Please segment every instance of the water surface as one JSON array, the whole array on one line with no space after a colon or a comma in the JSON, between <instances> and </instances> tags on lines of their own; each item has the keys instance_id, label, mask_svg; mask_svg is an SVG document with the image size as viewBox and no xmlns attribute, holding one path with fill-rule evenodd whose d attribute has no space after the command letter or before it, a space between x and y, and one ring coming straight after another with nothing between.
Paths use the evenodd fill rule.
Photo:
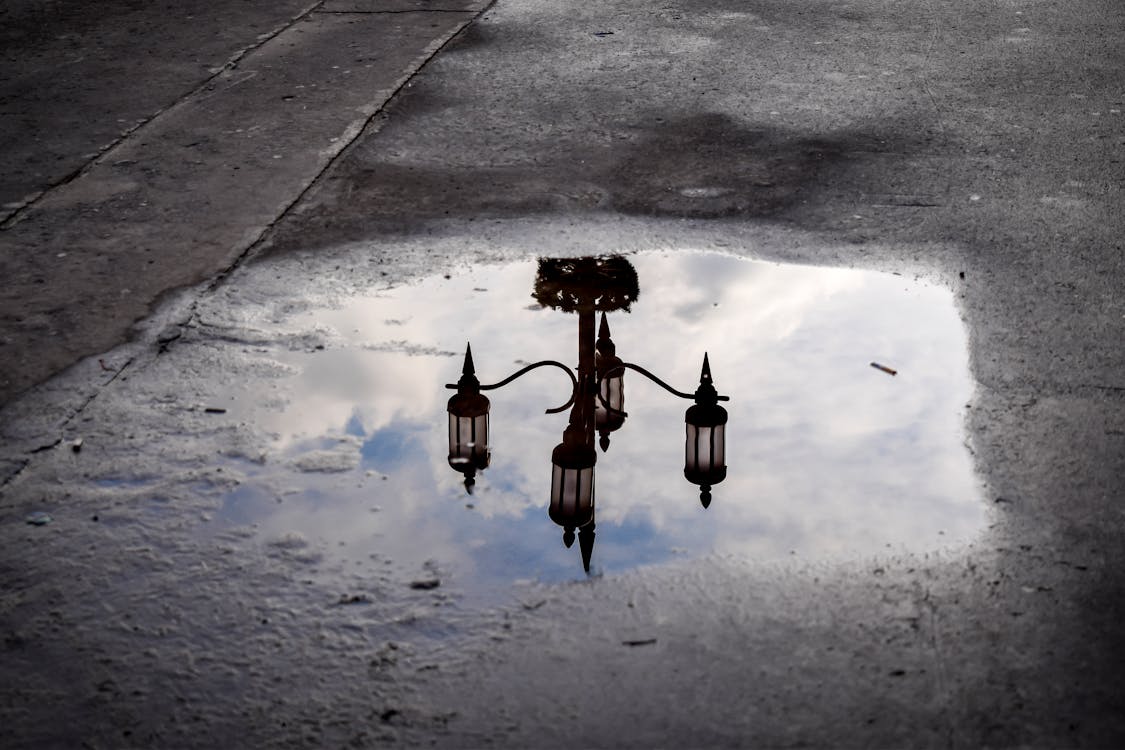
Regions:
<instances>
[{"instance_id":1,"label":"water surface","mask_svg":"<svg viewBox=\"0 0 1125 750\"><path fill-rule=\"evenodd\" d=\"M986 521L962 423L971 392L965 332L948 290L895 275L755 262L714 254L630 255L640 292L628 310L607 315L619 357L647 368L681 391L694 391L705 351L719 392L728 395L727 474L706 510L683 474L684 410L690 406L632 372L625 375L628 418L596 465L597 537L591 569L605 575L649 564L716 553L763 561L792 557L833 559L945 548L970 540ZM578 547L564 548L561 529L547 517L552 448L560 441L568 414L543 414L567 400L571 386L566 374L551 368L537 370L491 393L491 466L479 474L471 497L447 461L446 385L459 377L466 343L471 341L478 376L485 383L498 381L530 362L551 359L577 365L578 316L541 305L532 297L536 262L490 267L346 300L340 306L307 313L297 324L326 332L324 350L275 353L295 373L266 385L249 383L231 393L236 416L274 434L268 459L224 502L220 524L255 524L263 540L359 567L387 558L423 570L464 591L501 591L515 581L583 578ZM894 370L895 376L871 366L873 361Z\"/></svg>"}]
</instances>

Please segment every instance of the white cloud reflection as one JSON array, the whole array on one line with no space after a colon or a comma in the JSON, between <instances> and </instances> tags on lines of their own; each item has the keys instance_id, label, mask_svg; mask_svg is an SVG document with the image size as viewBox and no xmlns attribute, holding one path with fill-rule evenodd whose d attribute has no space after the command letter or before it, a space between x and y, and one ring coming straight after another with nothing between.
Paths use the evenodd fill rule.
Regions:
<instances>
[{"instance_id":1,"label":"white cloud reflection","mask_svg":"<svg viewBox=\"0 0 1125 750\"><path fill-rule=\"evenodd\" d=\"M626 374L627 421L597 465L597 564L609 572L676 554L730 553L753 557L862 555L892 548L933 549L968 539L985 524L985 513L964 441L963 409L971 394L965 334L948 291L889 275L850 270L774 265L714 254L632 255L642 291L631 312L609 316L619 356L651 370L681 390L694 391L704 351L708 351L717 389L730 396L726 481L714 488L714 502L706 512L682 474L683 414L689 402L675 399L634 372ZM569 383L563 374L544 368L490 394L493 465L479 477L476 495L469 499L446 461L444 383L457 381L465 342L471 340L480 380L494 383L524 363L546 358L576 363L577 316L533 307L534 261L397 288L302 317L299 325L336 330L339 339L324 352L289 355L301 373L282 386L290 395L285 411L260 410L249 418L277 436L276 454L290 459L348 433L360 438L361 466L346 477L295 473L260 476L262 487L294 486L302 490L283 504L261 503L254 520L278 534L298 527L315 537L410 559L436 559L464 581L568 577L580 572L576 549L563 550L559 530L545 517L552 447L560 440L567 416L542 414L567 399ZM868 366L874 360L899 370L894 378Z\"/></svg>"}]
</instances>

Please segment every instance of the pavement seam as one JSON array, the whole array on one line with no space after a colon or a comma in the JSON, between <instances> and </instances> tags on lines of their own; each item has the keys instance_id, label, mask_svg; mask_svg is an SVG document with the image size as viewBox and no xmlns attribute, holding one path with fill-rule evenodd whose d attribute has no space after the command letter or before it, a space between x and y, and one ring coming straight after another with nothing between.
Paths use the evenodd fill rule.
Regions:
<instances>
[{"instance_id":1,"label":"pavement seam","mask_svg":"<svg viewBox=\"0 0 1125 750\"><path fill-rule=\"evenodd\" d=\"M346 128L336 131L341 137L338 152L319 168L293 185L287 201L283 194L263 222L228 247L234 257L225 263L215 263L203 281L202 288L192 294L198 298L214 289L250 255L277 223L292 212L293 208L306 198L309 189L323 178L324 174L338 163L340 155L366 133L378 132L371 123L378 123L387 105L417 74L479 15L487 11L493 3L489 3L477 11L466 11L448 20L442 33L428 35L428 42L417 48L412 62L397 69L397 79L392 79L383 96L373 102L370 116L356 122L349 122ZM38 193L36 201L25 203L16 216L0 217L0 234L26 219L37 217L40 211L34 205L47 205L58 189L65 191L72 181L86 179L111 162L123 151L176 116L177 112L211 95L210 90L266 46L299 28L302 20L308 22L321 17L314 12L323 6L326 0L318 0L307 4L287 22L278 26L229 58L223 67L186 93L179 95L174 103L164 107L104 148L64 181ZM66 430L90 402L82 402L76 407L71 405L61 427Z\"/></svg>"},{"instance_id":2,"label":"pavement seam","mask_svg":"<svg viewBox=\"0 0 1125 750\"><path fill-rule=\"evenodd\" d=\"M490 10L497 0L492 0L477 11L464 11L470 16L442 41L410 72L405 74L380 106L367 117L349 141L334 155L325 164L292 201L288 203L274 219L270 221L234 260L226 268L219 270L203 290L203 294L211 293L221 286L230 275L240 267L264 245L276 227L289 216L313 189L321 183L324 177L352 152L357 143L369 134L369 129L403 90L409 87L413 81L430 62L465 31L476 19Z\"/></svg>"},{"instance_id":3,"label":"pavement seam","mask_svg":"<svg viewBox=\"0 0 1125 750\"><path fill-rule=\"evenodd\" d=\"M395 10L372 11L360 10L341 11L335 10L317 10L313 12L318 15L377 15L400 14L415 14L419 13L423 14L436 13L459 14L473 14L479 12L469 9L452 9L429 8L425 9Z\"/></svg>"},{"instance_id":4,"label":"pavement seam","mask_svg":"<svg viewBox=\"0 0 1125 750\"><path fill-rule=\"evenodd\" d=\"M76 406L72 410L61 422L58 427L59 436L51 442L42 443L35 447L24 451L25 456L18 468L0 481L0 489L4 489L16 480L31 466L34 456L56 448L64 443L68 429L90 404L95 400L125 372L137 360L137 356L131 356L114 372L113 376L104 382L94 385L90 394Z\"/></svg>"},{"instance_id":5,"label":"pavement seam","mask_svg":"<svg viewBox=\"0 0 1125 750\"><path fill-rule=\"evenodd\" d=\"M20 460L19 466L0 482L0 490L4 489L11 483L15 481L26 469L31 462L31 458L25 458Z\"/></svg>"},{"instance_id":6,"label":"pavement seam","mask_svg":"<svg viewBox=\"0 0 1125 750\"><path fill-rule=\"evenodd\" d=\"M161 108L123 132L109 143L97 149L92 157L73 171L33 193L18 206L5 215L0 214L0 230L6 229L18 223L39 203L49 194L81 177L119 146L140 130L197 95L227 72L237 67L240 61L316 11L327 0L317 0L275 29L256 38L255 43L237 51L211 75L169 104Z\"/></svg>"}]
</instances>

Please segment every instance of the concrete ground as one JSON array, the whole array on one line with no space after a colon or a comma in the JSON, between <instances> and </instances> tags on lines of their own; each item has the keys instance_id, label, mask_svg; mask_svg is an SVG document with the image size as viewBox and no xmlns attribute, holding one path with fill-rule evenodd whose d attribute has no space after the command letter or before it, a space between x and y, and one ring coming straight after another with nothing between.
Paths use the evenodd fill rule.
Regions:
<instances>
[{"instance_id":1,"label":"concrete ground","mask_svg":"<svg viewBox=\"0 0 1125 750\"><path fill-rule=\"evenodd\" d=\"M3 273L4 429L0 627L5 633L0 737L6 746L363 746L395 741L450 746L1120 747L1125 741L1125 696L1120 686L1125 454L1125 319L1121 149L1125 145L1124 10L1113 2L736 2L554 3L500 0L496 5L345 2L196 9L190 23L170 21L185 8L8 3L4 18L3 148L16 166L4 176ZM210 558L197 595L169 594L166 583L199 563L200 550L166 530L170 547L122 557L121 538L90 531L44 536L21 521L46 496L84 511L98 507L81 483L100 461L127 466L136 447L112 448L128 400L193 363L157 353L210 335L205 322L242 303L376 283L523 253L684 248L714 248L758 258L916 273L953 289L968 327L976 392L967 429L995 523L966 553L860 560L841 566L745 566L714 560L545 592L543 606L468 616L438 659L420 645L388 649L386 638L306 604L298 578L248 554ZM201 457L230 439L189 422L133 427L163 441L188 432ZM119 349L130 328L169 292L192 284ZM91 441L77 467L65 443L81 431ZM633 635L658 638L652 650L621 647ZM139 627L147 662L131 657ZM291 619L266 625L268 606Z\"/></svg>"},{"instance_id":2,"label":"concrete ground","mask_svg":"<svg viewBox=\"0 0 1125 750\"><path fill-rule=\"evenodd\" d=\"M485 4L469 0L299 1L272 3L85 3L26 1L7 3L0 14L4 29L3 106L0 137L8 168L0 184L0 275L6 280L0 300L0 341L11 364L0 377L0 403L87 355L112 347L166 290L196 283L235 263L378 112L397 90Z\"/></svg>"}]
</instances>

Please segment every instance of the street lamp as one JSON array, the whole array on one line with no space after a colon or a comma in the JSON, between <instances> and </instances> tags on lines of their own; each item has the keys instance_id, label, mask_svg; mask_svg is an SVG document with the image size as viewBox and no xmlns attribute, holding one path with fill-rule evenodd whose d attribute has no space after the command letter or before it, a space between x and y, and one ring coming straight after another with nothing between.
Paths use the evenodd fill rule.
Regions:
<instances>
[{"instance_id":1,"label":"street lamp","mask_svg":"<svg viewBox=\"0 0 1125 750\"><path fill-rule=\"evenodd\" d=\"M627 309L639 294L635 270L622 256L603 258L541 259L535 294L543 305L579 314L577 370L552 359L533 363L492 385L481 385L475 374L470 347L467 346L461 380L445 387L458 391L449 401L449 464L465 476L465 488L471 492L476 472L489 466L488 422L489 400L480 392L500 388L532 370L549 365L564 370L570 378L572 387L568 402L546 413L557 413L570 408L569 420L561 442L553 449L549 517L564 529L563 542L568 549L573 545L576 529L584 568L588 574L595 536L595 434L600 433L602 451L609 449L609 434L622 427L628 414L624 411L624 372L628 369L638 372L677 397L696 401L686 412L685 478L701 487L700 501L705 509L711 504L711 488L725 479L725 426L728 414L717 402L730 399L717 393L712 381L708 356L704 355L700 384L694 393L679 392L643 367L621 360L611 339L606 312ZM601 318L595 342L595 313L601 311Z\"/></svg>"}]
</instances>

